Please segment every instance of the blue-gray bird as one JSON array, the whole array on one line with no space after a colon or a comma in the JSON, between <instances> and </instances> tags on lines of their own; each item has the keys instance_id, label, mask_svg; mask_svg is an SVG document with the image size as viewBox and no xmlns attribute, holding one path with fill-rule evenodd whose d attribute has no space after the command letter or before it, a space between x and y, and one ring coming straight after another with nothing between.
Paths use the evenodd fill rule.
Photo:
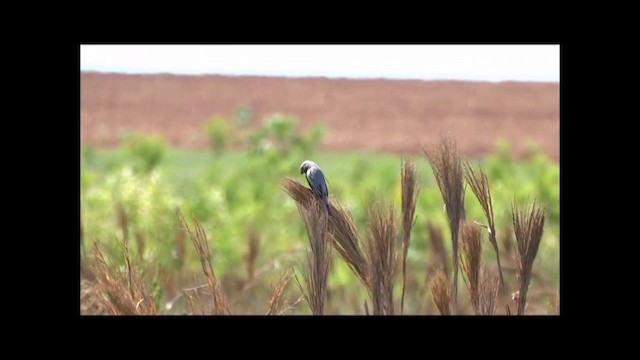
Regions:
<instances>
[{"instance_id":1,"label":"blue-gray bird","mask_svg":"<svg viewBox=\"0 0 640 360\"><path fill-rule=\"evenodd\" d=\"M301 165L300 170L302 175L304 174L311 189L324 203L327 209L327 212L329 215L330 211L328 200L328 190L323 172L317 164L309 160L305 160Z\"/></svg>"}]
</instances>

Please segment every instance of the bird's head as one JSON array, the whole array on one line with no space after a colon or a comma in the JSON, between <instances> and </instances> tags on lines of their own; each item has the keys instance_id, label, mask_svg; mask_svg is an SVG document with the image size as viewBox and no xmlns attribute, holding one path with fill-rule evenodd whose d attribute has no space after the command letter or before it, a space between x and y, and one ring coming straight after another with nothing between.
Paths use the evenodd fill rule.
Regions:
<instances>
[{"instance_id":1,"label":"bird's head","mask_svg":"<svg viewBox=\"0 0 640 360\"><path fill-rule=\"evenodd\" d=\"M302 174L306 173L306 172L310 167L315 166L317 167L317 164L310 160L306 160L301 164L300 169L300 173Z\"/></svg>"}]
</instances>

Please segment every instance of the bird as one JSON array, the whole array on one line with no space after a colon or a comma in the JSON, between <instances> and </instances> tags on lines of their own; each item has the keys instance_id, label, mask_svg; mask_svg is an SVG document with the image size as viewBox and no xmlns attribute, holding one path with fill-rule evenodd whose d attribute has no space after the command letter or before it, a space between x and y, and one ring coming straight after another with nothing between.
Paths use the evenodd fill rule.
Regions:
<instances>
[{"instance_id":1,"label":"bird","mask_svg":"<svg viewBox=\"0 0 640 360\"><path fill-rule=\"evenodd\" d=\"M330 213L330 209L328 201L328 189L323 172L318 165L314 162L310 160L306 160L301 163L300 169L300 173L305 175L307 181L313 193L317 195L322 200L326 207L328 215Z\"/></svg>"}]
</instances>

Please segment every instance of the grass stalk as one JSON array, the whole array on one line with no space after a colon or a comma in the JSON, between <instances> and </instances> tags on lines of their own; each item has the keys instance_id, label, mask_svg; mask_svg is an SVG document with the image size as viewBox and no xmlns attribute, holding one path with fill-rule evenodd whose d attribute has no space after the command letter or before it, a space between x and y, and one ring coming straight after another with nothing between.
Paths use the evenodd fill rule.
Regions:
<instances>
[{"instance_id":1,"label":"grass stalk","mask_svg":"<svg viewBox=\"0 0 640 360\"><path fill-rule=\"evenodd\" d=\"M500 285L503 295L507 292L503 276L499 250L496 235L493 206L490 188L487 176L482 167L477 174L469 163L465 161L465 175L467 182L480 204L487 220L488 224L482 226L486 228L489 234L489 240L493 247L496 254L500 283Z\"/></svg>"},{"instance_id":2,"label":"grass stalk","mask_svg":"<svg viewBox=\"0 0 640 360\"><path fill-rule=\"evenodd\" d=\"M477 315L494 315L497 308L497 299L499 291L499 280L498 276L488 274L484 268L481 274L481 278L479 290L478 307L479 307Z\"/></svg>"},{"instance_id":3,"label":"grass stalk","mask_svg":"<svg viewBox=\"0 0 640 360\"><path fill-rule=\"evenodd\" d=\"M96 277L96 295L94 298L100 308L105 309L108 314L115 315L155 315L157 311L156 305L145 284L137 270L131 268L126 245L122 244L122 249L125 260L125 271L120 271L112 266L109 266L97 243L94 243L92 270Z\"/></svg>"},{"instance_id":4,"label":"grass stalk","mask_svg":"<svg viewBox=\"0 0 640 360\"><path fill-rule=\"evenodd\" d=\"M541 240L544 228L545 216L544 210L534 202L531 206L519 209L514 202L512 206L513 224L517 246L518 259L519 289L517 299L517 315L523 315L525 310L527 294L531 278L533 265Z\"/></svg>"},{"instance_id":5,"label":"grass stalk","mask_svg":"<svg viewBox=\"0 0 640 360\"><path fill-rule=\"evenodd\" d=\"M195 215L192 215L192 221L194 228L193 232L188 226L183 216L179 213L179 219L186 232L190 235L201 262L202 268L211 292L214 304L213 314L218 315L227 315L231 313L226 303L226 299L221 286L215 275L211 262L211 258L206 233L200 222Z\"/></svg>"},{"instance_id":6,"label":"grass stalk","mask_svg":"<svg viewBox=\"0 0 640 360\"><path fill-rule=\"evenodd\" d=\"M354 220L348 211L338 203L329 202L331 213L328 219L328 232L331 243L338 252L340 256L347 264L365 286L370 293L371 287L369 281L368 266L367 262L359 245L359 239ZM291 178L288 177L283 180L282 185L284 189L297 205L306 208L310 208L317 199L311 190Z\"/></svg>"},{"instance_id":7,"label":"grass stalk","mask_svg":"<svg viewBox=\"0 0 640 360\"><path fill-rule=\"evenodd\" d=\"M417 183L416 170L415 165L409 160L403 158L401 168L402 214L402 290L400 308L400 313L404 314L404 304L406 285L406 274L408 250L411 236L411 230L415 220L415 211L416 203L419 192L419 187Z\"/></svg>"},{"instance_id":8,"label":"grass stalk","mask_svg":"<svg viewBox=\"0 0 640 360\"><path fill-rule=\"evenodd\" d=\"M328 236L328 218L325 206L319 199L314 198L310 206L306 207L298 204L298 208L306 228L310 246L307 252L307 266L303 271L303 275L305 283L301 289L312 311L313 315L323 315L327 283L331 259L331 247L327 240Z\"/></svg>"},{"instance_id":9,"label":"grass stalk","mask_svg":"<svg viewBox=\"0 0 640 360\"><path fill-rule=\"evenodd\" d=\"M460 220L464 218L464 177L459 150L454 139L449 136L443 137L438 145L430 149L425 149L423 146L423 151L428 159L437 182L445 204L450 229L453 255L452 304L452 309L455 314L457 306L457 291L459 262L458 251L458 239Z\"/></svg>"},{"instance_id":10,"label":"grass stalk","mask_svg":"<svg viewBox=\"0 0 640 360\"><path fill-rule=\"evenodd\" d=\"M431 291L433 300L437 308L441 315L451 315L451 290L448 285L446 273L440 268L431 282Z\"/></svg>"},{"instance_id":11,"label":"grass stalk","mask_svg":"<svg viewBox=\"0 0 640 360\"><path fill-rule=\"evenodd\" d=\"M476 315L480 314L480 276L481 264L482 242L482 235L479 227L471 222L467 221L462 224L461 231L461 264L463 275L463 279L466 283L468 287L471 299L472 306Z\"/></svg>"},{"instance_id":12,"label":"grass stalk","mask_svg":"<svg viewBox=\"0 0 640 360\"><path fill-rule=\"evenodd\" d=\"M378 204L373 204L369 209L368 213L369 217L369 226L367 230L365 249L367 255L370 268L370 278L373 315L394 315L393 290L393 277L394 273L396 256L395 251L395 241L396 231L394 219L394 212L391 206L386 211Z\"/></svg>"},{"instance_id":13,"label":"grass stalk","mask_svg":"<svg viewBox=\"0 0 640 360\"><path fill-rule=\"evenodd\" d=\"M292 268L288 268L287 270L283 272L275 283L276 284L271 284L270 289L271 289L268 303L268 307L266 315L281 315L294 308L298 304L299 300L292 305L288 305L283 299L284 292L288 284L293 277L294 276L294 272Z\"/></svg>"}]
</instances>

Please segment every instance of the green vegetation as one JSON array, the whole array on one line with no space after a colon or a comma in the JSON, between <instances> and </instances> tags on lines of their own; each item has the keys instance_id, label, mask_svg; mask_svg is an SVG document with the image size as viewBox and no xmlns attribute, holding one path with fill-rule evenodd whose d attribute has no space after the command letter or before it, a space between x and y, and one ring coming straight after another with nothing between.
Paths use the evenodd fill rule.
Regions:
<instances>
[{"instance_id":1,"label":"green vegetation","mask_svg":"<svg viewBox=\"0 0 640 360\"><path fill-rule=\"evenodd\" d=\"M218 154L225 150L229 143L233 138L233 127L224 119L220 117L215 117L205 124L205 129L209 136L210 144L212 149L214 153Z\"/></svg>"},{"instance_id":2,"label":"green vegetation","mask_svg":"<svg viewBox=\"0 0 640 360\"><path fill-rule=\"evenodd\" d=\"M156 135L150 136L146 136L139 134L127 134L124 138L122 146L123 154L127 159L130 159L132 168L145 173L148 173L159 165L162 161L166 152L166 143L162 138Z\"/></svg>"},{"instance_id":3,"label":"green vegetation","mask_svg":"<svg viewBox=\"0 0 640 360\"><path fill-rule=\"evenodd\" d=\"M295 204L283 189L282 182L285 177L290 177L306 186L305 178L299 172L299 164L306 159L312 159L322 167L328 180L331 203L339 203L349 211L362 238L369 222L368 207L372 202L382 200L393 204L399 222L401 201L401 158L395 155L358 152L316 152L325 132L321 125L304 132L296 119L276 114L266 119L262 128L241 131L226 119L214 118L206 127L213 151L192 151L168 148L161 138L136 134L128 135L119 149L110 151L83 148L81 154L81 212L83 264L89 261L94 241L98 243L106 259L116 268L125 266L122 241L127 240L132 266L142 270L141 276L148 280L160 315L188 312L187 301L178 300L174 308L165 307L179 289L206 284L200 260L188 236L182 234L178 214L182 214L190 227L192 216L196 217L207 235L213 271L228 295L231 313L266 314L269 285L291 265L299 274L308 244L306 229ZM533 148L524 162L511 159L508 144L501 144L496 154L478 159L470 159L470 165L485 170L491 189L497 236L499 240L510 234L513 239L512 203L525 204L536 201L546 213L543 236L533 268L534 276L530 287L550 288L555 293L559 285L559 166ZM432 250L427 223L435 224L442 232L444 239L449 239L449 225L441 194L426 156L421 154L412 157L420 191L417 199L406 268L407 278L405 313L437 313L427 293L429 273L427 269ZM361 314L366 292L348 267L334 252L329 275L325 313ZM486 218L476 197L467 186L464 201L467 219L486 224ZM228 151L232 133L247 140L248 149L244 151ZM234 123L246 124L252 120L254 112L249 107L238 110ZM490 245L486 245L482 260L487 264L495 264L495 254ZM513 255L500 244L502 264L515 264ZM504 276L511 292L517 289L515 273L506 271ZM291 303L301 295L299 287L288 285L287 293ZM310 314L307 304L301 303L289 313ZM451 255L451 243L445 240L445 247ZM530 289L529 302L537 295ZM397 299L402 287L396 286Z\"/></svg>"}]
</instances>

